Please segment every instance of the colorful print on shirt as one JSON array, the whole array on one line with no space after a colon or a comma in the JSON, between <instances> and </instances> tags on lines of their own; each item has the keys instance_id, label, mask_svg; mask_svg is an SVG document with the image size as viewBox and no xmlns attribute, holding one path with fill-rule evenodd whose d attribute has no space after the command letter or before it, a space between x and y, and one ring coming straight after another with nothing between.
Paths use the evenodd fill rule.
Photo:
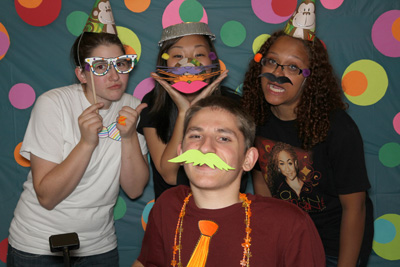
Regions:
<instances>
[{"instance_id":1,"label":"colorful print on shirt","mask_svg":"<svg viewBox=\"0 0 400 267\"><path fill-rule=\"evenodd\" d=\"M259 163L262 174L267 183L273 197L287 201L295 204L307 212L320 212L326 208L323 196L319 193L318 186L322 177L321 173L314 170L313 165L312 153L282 142L277 142L257 136L255 143L259 153Z\"/></svg>"}]
</instances>

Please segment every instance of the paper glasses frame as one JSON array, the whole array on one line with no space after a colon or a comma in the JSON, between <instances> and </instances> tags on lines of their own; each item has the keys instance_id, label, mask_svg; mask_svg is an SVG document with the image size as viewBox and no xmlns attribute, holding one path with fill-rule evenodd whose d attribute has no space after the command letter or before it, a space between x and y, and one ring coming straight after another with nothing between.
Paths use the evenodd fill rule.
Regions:
<instances>
[{"instance_id":1,"label":"paper glasses frame","mask_svg":"<svg viewBox=\"0 0 400 267\"><path fill-rule=\"evenodd\" d=\"M134 67L137 62L137 55L135 54L131 54L127 55L122 55L118 57L112 58L93 57L85 58L85 63L87 63L90 67L90 69L94 75L99 76L103 76L107 74L110 68L110 63L112 63L116 71L121 74L129 73ZM101 61L99 60L107 61L107 69L102 73L98 73L94 70L93 63L93 62L97 61ZM117 64L117 60L121 60L119 59L127 59L131 60L131 65L129 69L125 71L121 71L118 67Z\"/></svg>"}]
</instances>

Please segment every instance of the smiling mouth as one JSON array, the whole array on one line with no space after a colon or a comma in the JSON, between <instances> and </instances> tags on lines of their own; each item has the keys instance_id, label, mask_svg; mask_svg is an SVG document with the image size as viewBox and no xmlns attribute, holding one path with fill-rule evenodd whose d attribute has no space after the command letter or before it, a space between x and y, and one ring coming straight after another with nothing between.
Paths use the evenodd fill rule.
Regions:
<instances>
[{"instance_id":1,"label":"smiling mouth","mask_svg":"<svg viewBox=\"0 0 400 267\"><path fill-rule=\"evenodd\" d=\"M281 87L277 86L274 84L269 84L269 89L273 92L278 93L282 93L286 90Z\"/></svg>"}]
</instances>

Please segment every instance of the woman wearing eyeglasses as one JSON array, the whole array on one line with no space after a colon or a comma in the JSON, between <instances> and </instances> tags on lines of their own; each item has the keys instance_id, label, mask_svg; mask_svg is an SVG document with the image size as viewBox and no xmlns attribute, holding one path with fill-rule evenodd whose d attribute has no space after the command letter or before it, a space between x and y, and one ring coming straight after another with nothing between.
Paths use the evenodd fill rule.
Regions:
<instances>
[{"instance_id":1,"label":"woman wearing eyeglasses","mask_svg":"<svg viewBox=\"0 0 400 267\"><path fill-rule=\"evenodd\" d=\"M117 241L114 228L113 209L117 199L120 186L131 199L141 195L149 177L148 167L146 157L147 149L144 137L136 132L136 126L141 111L146 105L125 92L129 78L129 73L133 68L136 61L136 55L126 55L122 44L116 34L84 32L76 41L71 50L71 54L76 65L75 73L80 83L48 91L39 97L32 112L21 150L21 154L31 161L31 171L24 185L24 190L18 203L10 229L8 256L7 262L8 266L57 266L63 263L63 257L57 257L50 252L49 237L53 235L75 232L79 235L80 249L71 251L72 260L80 263L84 266L118 266Z\"/></svg>"},{"instance_id":2,"label":"woman wearing eyeglasses","mask_svg":"<svg viewBox=\"0 0 400 267\"><path fill-rule=\"evenodd\" d=\"M347 105L343 102L341 91L329 60L327 51L320 40L316 37L312 40L306 40L290 36L282 30L273 34L261 47L258 53L250 63L243 86L242 106L254 117L257 124L257 133L256 144L260 154L258 167L253 171L253 182L255 193L267 196L273 196L293 203L309 213L318 230L326 252L327 266L365 266L371 249L373 230L372 205L367 193L370 186L366 170L362 140L357 126L345 111ZM279 142L285 143L297 148L306 164L299 171L304 175L312 176L313 182L308 188L306 194L288 194L283 191L267 186L272 184L268 175L268 166L274 163L268 162L274 146Z\"/></svg>"}]
</instances>

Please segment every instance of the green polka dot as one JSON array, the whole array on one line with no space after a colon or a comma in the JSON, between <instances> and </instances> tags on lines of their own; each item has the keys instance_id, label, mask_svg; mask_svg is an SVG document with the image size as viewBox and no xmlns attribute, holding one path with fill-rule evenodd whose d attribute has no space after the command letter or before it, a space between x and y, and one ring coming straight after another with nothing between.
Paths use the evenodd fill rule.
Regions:
<instances>
[{"instance_id":1,"label":"green polka dot","mask_svg":"<svg viewBox=\"0 0 400 267\"><path fill-rule=\"evenodd\" d=\"M258 52L261 47L270 36L269 34L262 34L257 37L256 38L253 42L253 44L252 49L254 54L258 53Z\"/></svg>"},{"instance_id":2,"label":"green polka dot","mask_svg":"<svg viewBox=\"0 0 400 267\"><path fill-rule=\"evenodd\" d=\"M224 44L230 47L236 47L243 43L246 37L246 30L245 28L240 22L236 21L227 21L222 27L220 33L221 39Z\"/></svg>"},{"instance_id":3,"label":"green polka dot","mask_svg":"<svg viewBox=\"0 0 400 267\"><path fill-rule=\"evenodd\" d=\"M128 46L134 49L138 57L137 56L137 61L139 61L141 56L141 43L138 37L132 30L125 27L119 26L117 26L117 28L118 36L123 44Z\"/></svg>"},{"instance_id":4,"label":"green polka dot","mask_svg":"<svg viewBox=\"0 0 400 267\"><path fill-rule=\"evenodd\" d=\"M392 142L391 142L382 146L379 151L379 159L384 166L389 167L395 167L399 165L400 163L400 144Z\"/></svg>"},{"instance_id":5,"label":"green polka dot","mask_svg":"<svg viewBox=\"0 0 400 267\"><path fill-rule=\"evenodd\" d=\"M367 79L368 85L365 91L361 95L353 96L349 95L345 93L345 96L354 104L361 106L366 106L374 104L380 100L385 94L387 90L388 84L388 79L387 74L384 68L379 64L371 60L360 60L353 63L346 69L342 77L342 80L346 74L352 71L358 71L364 74Z\"/></svg>"},{"instance_id":6,"label":"green polka dot","mask_svg":"<svg viewBox=\"0 0 400 267\"><path fill-rule=\"evenodd\" d=\"M183 22L198 22L202 19L203 15L203 7L198 1L194 0L185 0L180 6L179 10L179 14Z\"/></svg>"},{"instance_id":7,"label":"green polka dot","mask_svg":"<svg viewBox=\"0 0 400 267\"><path fill-rule=\"evenodd\" d=\"M389 260L395 261L396 260L400 260L400 215L396 214L386 214L378 218L377 218L373 226L377 228L374 234L373 249L376 254L384 259ZM390 229L386 228L390 224ZM385 227L386 229L381 229L381 227ZM383 220L386 221L384 224L382 222ZM383 243L378 241L386 241ZM388 234L389 236L384 237Z\"/></svg>"},{"instance_id":8,"label":"green polka dot","mask_svg":"<svg viewBox=\"0 0 400 267\"><path fill-rule=\"evenodd\" d=\"M70 13L67 18L66 21L66 25L68 30L71 34L75 36L79 36L82 32L88 18L88 15L85 13L81 11L75 11L71 13Z\"/></svg>"},{"instance_id":9,"label":"green polka dot","mask_svg":"<svg viewBox=\"0 0 400 267\"><path fill-rule=\"evenodd\" d=\"M127 208L125 200L119 196L117 200L116 204L114 208L114 220L118 220L122 218L125 215Z\"/></svg>"}]
</instances>

